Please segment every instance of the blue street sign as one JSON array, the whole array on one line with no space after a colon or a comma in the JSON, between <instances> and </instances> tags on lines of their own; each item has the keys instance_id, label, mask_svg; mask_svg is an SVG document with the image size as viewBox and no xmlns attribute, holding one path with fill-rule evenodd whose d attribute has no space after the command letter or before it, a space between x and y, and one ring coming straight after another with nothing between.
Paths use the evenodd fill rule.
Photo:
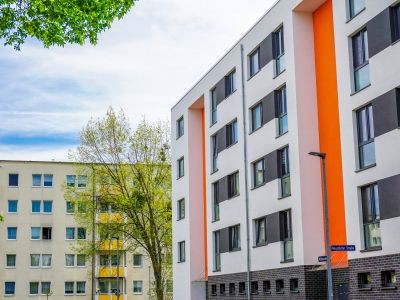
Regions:
<instances>
[{"instance_id":1,"label":"blue street sign","mask_svg":"<svg viewBox=\"0 0 400 300\"><path fill-rule=\"evenodd\" d=\"M356 249L355 245L332 245L331 247L331 251L356 251Z\"/></svg>"},{"instance_id":2,"label":"blue street sign","mask_svg":"<svg viewBox=\"0 0 400 300\"><path fill-rule=\"evenodd\" d=\"M327 260L327 256L319 256L318 258L318 262L326 262Z\"/></svg>"}]
</instances>

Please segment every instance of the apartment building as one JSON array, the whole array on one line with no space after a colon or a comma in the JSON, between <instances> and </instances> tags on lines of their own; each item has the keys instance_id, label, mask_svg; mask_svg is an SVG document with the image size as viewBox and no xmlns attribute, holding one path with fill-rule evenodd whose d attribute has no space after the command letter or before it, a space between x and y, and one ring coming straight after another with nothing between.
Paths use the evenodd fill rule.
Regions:
<instances>
[{"instance_id":1,"label":"apartment building","mask_svg":"<svg viewBox=\"0 0 400 300\"><path fill-rule=\"evenodd\" d=\"M85 189L87 184L85 176L76 175L76 167L71 163L59 162L9 161L1 160L0 165L0 210L5 220L0 225L0 256L0 294L3 299L69 299L116 300L117 281L121 290L120 300L149 299L150 263L141 251L127 252L123 240L112 239L104 239L96 234L95 239L101 242L95 260L77 252L78 242L92 241L92 237L84 226L78 225L74 217L76 211L83 208L64 198L65 188ZM112 211L111 207L101 207L95 219L96 224L118 217L118 213Z\"/></svg>"},{"instance_id":2,"label":"apartment building","mask_svg":"<svg viewBox=\"0 0 400 300\"><path fill-rule=\"evenodd\" d=\"M400 235L397 231L400 225L400 130L400 0L280 0L200 79L172 109L173 213L174 299L326 299L326 264L319 261L325 254L321 169L320 159L308 153L314 151L326 153L329 224L331 245L355 245L355 251L332 251L334 299L400 299Z\"/></svg>"}]
</instances>

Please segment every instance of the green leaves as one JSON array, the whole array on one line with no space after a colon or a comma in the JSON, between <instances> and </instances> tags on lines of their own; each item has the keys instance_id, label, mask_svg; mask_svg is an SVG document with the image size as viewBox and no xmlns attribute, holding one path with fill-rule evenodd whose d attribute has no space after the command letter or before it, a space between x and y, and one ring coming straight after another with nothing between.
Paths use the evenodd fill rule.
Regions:
<instances>
[{"instance_id":1,"label":"green leaves","mask_svg":"<svg viewBox=\"0 0 400 300\"><path fill-rule=\"evenodd\" d=\"M63 46L66 44L83 44L87 41L94 45L97 43L99 33L109 29L112 23L116 19L121 19L134 5L136 0L121 0L117 1L113 0L0 0L0 38L4 39L6 45L11 45L18 51L28 37L36 38L41 41L46 48L53 46Z\"/></svg>"}]
</instances>

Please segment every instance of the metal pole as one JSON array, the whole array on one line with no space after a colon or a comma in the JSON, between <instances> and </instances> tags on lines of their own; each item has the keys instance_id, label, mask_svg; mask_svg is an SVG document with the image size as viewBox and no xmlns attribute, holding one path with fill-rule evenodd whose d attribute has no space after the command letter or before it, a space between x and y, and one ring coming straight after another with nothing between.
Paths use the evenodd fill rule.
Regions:
<instances>
[{"instance_id":1,"label":"metal pole","mask_svg":"<svg viewBox=\"0 0 400 300\"><path fill-rule=\"evenodd\" d=\"M121 299L120 298L120 294L119 279L119 271L120 267L119 269L120 264L119 251L119 237L116 238L117 242L117 300Z\"/></svg>"}]
</instances>

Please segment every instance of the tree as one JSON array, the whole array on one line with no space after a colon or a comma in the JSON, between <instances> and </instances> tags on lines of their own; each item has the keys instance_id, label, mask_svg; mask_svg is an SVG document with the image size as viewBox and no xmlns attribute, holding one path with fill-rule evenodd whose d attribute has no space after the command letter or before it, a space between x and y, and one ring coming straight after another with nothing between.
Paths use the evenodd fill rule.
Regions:
<instances>
[{"instance_id":1,"label":"tree","mask_svg":"<svg viewBox=\"0 0 400 300\"><path fill-rule=\"evenodd\" d=\"M87 39L92 45L97 44L98 34L109 28L115 19L121 19L134 5L136 0L59 0L55 1L49 0L0 0L0 38L5 39L5 45L12 45L16 50L20 50L20 47L28 37L36 38L41 41L46 48L54 45L63 46L68 43L83 45Z\"/></svg>"},{"instance_id":2,"label":"tree","mask_svg":"<svg viewBox=\"0 0 400 300\"><path fill-rule=\"evenodd\" d=\"M66 189L66 198L72 199L85 208L75 215L78 222L86 225L93 224L87 231L100 232L100 236L123 236L126 243L125 247L134 248L140 247L151 261L154 279L153 287L154 297L159 300L164 300L166 296L165 290L171 279L172 223L171 190L171 176L169 142L169 125L159 122L152 125L143 119L135 130L131 130L128 120L122 111L117 115L111 107L104 118L90 121L81 133L81 143L72 157L78 164L78 172L87 176L88 189ZM96 225L93 221L100 206L110 205L117 214L107 222ZM96 248L95 244L86 243L80 245L82 251L91 251L93 255Z\"/></svg>"}]
</instances>

